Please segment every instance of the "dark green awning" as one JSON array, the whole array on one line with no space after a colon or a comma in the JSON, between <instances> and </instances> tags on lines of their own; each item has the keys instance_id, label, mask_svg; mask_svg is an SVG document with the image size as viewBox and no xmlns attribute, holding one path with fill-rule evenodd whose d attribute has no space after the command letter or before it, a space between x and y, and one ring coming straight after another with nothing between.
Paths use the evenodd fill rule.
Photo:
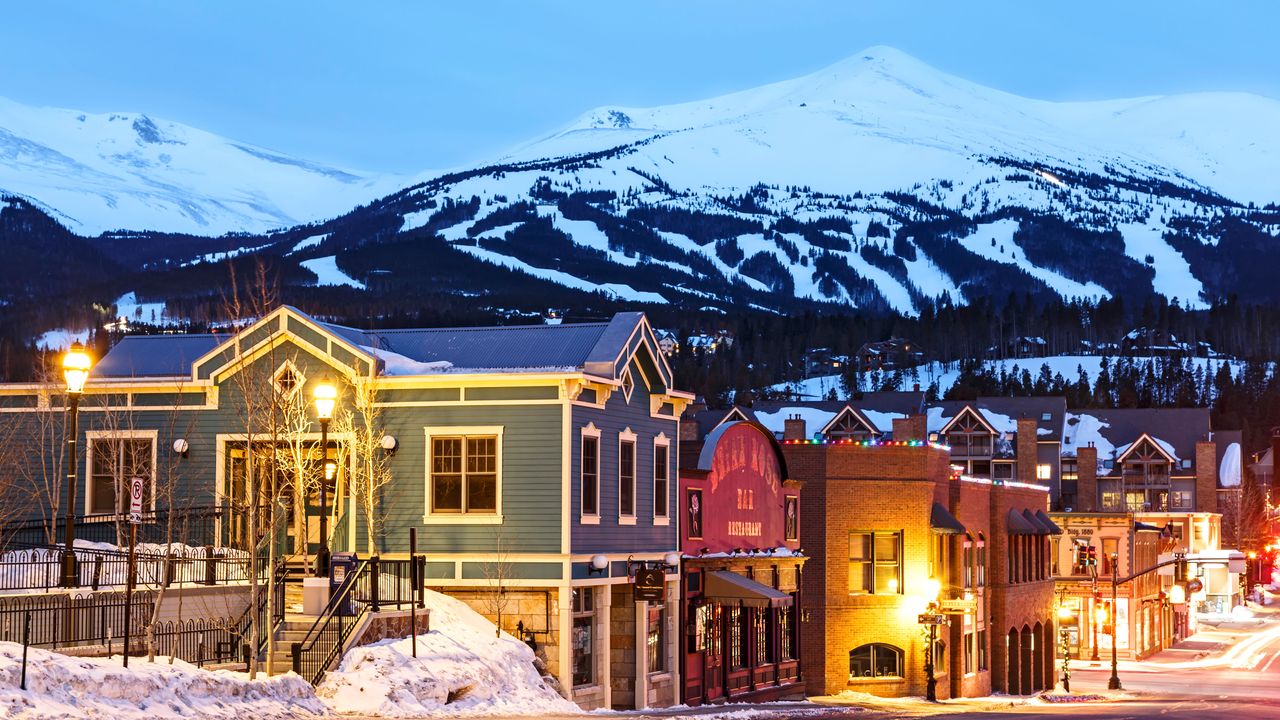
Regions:
<instances>
[{"instance_id":1,"label":"dark green awning","mask_svg":"<svg viewBox=\"0 0 1280 720\"><path fill-rule=\"evenodd\" d=\"M729 571L713 571L706 574L704 589L704 595L707 599L725 603L740 603L745 606L762 608L791 606L793 600L792 596L743 576Z\"/></svg>"},{"instance_id":2,"label":"dark green awning","mask_svg":"<svg viewBox=\"0 0 1280 720\"><path fill-rule=\"evenodd\" d=\"M941 534L962 534L966 532L966 528L942 504L934 502L932 506L930 524L933 532Z\"/></svg>"}]
</instances>

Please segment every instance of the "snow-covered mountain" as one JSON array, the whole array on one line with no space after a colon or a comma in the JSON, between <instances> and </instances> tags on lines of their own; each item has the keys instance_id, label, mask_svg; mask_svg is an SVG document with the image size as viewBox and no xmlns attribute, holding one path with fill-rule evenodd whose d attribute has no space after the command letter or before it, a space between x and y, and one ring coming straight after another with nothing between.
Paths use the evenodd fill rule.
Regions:
<instances>
[{"instance_id":1,"label":"snow-covered mountain","mask_svg":"<svg viewBox=\"0 0 1280 720\"><path fill-rule=\"evenodd\" d=\"M1154 292L1193 306L1233 293L1249 297L1265 290L1248 264L1279 246L1280 217L1269 204L1280 199L1280 101L1238 93L1211 93L1091 102L1051 102L1022 98L947 75L893 49L876 47L811 75L703 101L647 109L607 107L589 112L560 132L516 149L492 166L443 176L412 190L420 210L399 200L404 232L426 227L473 257L572 286L609 283L608 293L638 301L729 303L734 288L773 298L758 304L779 309L784 298L916 312L929 301L1028 291L1092 299Z\"/></svg>"},{"instance_id":2,"label":"snow-covered mountain","mask_svg":"<svg viewBox=\"0 0 1280 720\"><path fill-rule=\"evenodd\" d=\"M890 48L876 47L801 78L701 101L651 108L605 107L586 113L561 131L517 148L491 163L442 173L337 218L355 202L337 196L375 193L390 181L328 170L142 116L82 116L62 111L1 110L0 184L66 216L130 218L107 226L171 230L179 223L202 235L236 224L261 228L303 218L335 219L243 240L243 248L189 244L132 265L141 268L196 266L239 255L268 252L297 268L294 277L325 285L313 268L328 268L370 293L424 288L475 297L493 292L495 264L540 288L548 283L621 300L727 310L750 307L780 312L823 304L913 314L938 301L1006 300L1012 293L1067 298L1140 300L1155 293L1195 308L1231 295L1254 301L1280 302L1273 271L1280 263L1280 101L1240 93L1210 93L1089 102L1052 102L1023 98L948 75ZM16 130L8 116L30 118Z\"/></svg>"},{"instance_id":3,"label":"snow-covered mountain","mask_svg":"<svg viewBox=\"0 0 1280 720\"><path fill-rule=\"evenodd\" d=\"M89 114L73 110L29 107L0 97L0 194L20 195L41 206L73 231L86 236L121 229L217 235L227 232L260 232L340 215L359 204L390 193L408 182L403 178L336 169L138 113Z\"/></svg>"}]
</instances>

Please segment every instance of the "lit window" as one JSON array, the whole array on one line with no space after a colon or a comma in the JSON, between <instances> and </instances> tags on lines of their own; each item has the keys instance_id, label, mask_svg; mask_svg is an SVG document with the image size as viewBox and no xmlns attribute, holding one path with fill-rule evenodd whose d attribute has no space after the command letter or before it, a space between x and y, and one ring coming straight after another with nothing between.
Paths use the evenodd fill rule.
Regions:
<instances>
[{"instance_id":1,"label":"lit window","mask_svg":"<svg viewBox=\"0 0 1280 720\"><path fill-rule=\"evenodd\" d=\"M891 645L877 643L864 645L850 651L850 679L872 678L903 677L902 658L903 653L900 649Z\"/></svg>"},{"instance_id":2,"label":"lit window","mask_svg":"<svg viewBox=\"0 0 1280 720\"><path fill-rule=\"evenodd\" d=\"M1042 480L1051 480L1051 466L1047 464L1037 464L1037 479Z\"/></svg>"},{"instance_id":3,"label":"lit window","mask_svg":"<svg viewBox=\"0 0 1280 720\"><path fill-rule=\"evenodd\" d=\"M848 589L850 593L861 593L888 594L901 593L901 554L900 550L901 538L899 533L852 532L850 538Z\"/></svg>"}]
</instances>

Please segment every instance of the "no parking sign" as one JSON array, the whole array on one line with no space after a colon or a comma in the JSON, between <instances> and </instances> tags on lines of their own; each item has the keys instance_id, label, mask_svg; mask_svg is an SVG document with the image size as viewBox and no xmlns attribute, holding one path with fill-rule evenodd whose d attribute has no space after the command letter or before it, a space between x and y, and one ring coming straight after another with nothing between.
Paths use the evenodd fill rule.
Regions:
<instances>
[{"instance_id":1,"label":"no parking sign","mask_svg":"<svg viewBox=\"0 0 1280 720\"><path fill-rule=\"evenodd\" d=\"M135 524L140 524L142 521L141 515L143 508L143 500L144 480L140 477L133 477L130 482L130 501L129 522Z\"/></svg>"}]
</instances>

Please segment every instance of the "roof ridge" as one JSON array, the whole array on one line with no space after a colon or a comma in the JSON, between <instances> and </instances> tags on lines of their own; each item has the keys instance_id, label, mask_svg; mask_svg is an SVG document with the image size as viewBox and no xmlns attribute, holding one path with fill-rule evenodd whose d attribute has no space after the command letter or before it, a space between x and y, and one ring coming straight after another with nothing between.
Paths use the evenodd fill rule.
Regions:
<instances>
[{"instance_id":1,"label":"roof ridge","mask_svg":"<svg viewBox=\"0 0 1280 720\"><path fill-rule=\"evenodd\" d=\"M522 329L562 329L592 327L606 327L609 323L573 323L571 324L550 325L542 324L499 326L476 326L454 327L422 328L375 329L365 330L357 330L357 332L372 334L378 334L436 332L479 331L506 331Z\"/></svg>"}]
</instances>

